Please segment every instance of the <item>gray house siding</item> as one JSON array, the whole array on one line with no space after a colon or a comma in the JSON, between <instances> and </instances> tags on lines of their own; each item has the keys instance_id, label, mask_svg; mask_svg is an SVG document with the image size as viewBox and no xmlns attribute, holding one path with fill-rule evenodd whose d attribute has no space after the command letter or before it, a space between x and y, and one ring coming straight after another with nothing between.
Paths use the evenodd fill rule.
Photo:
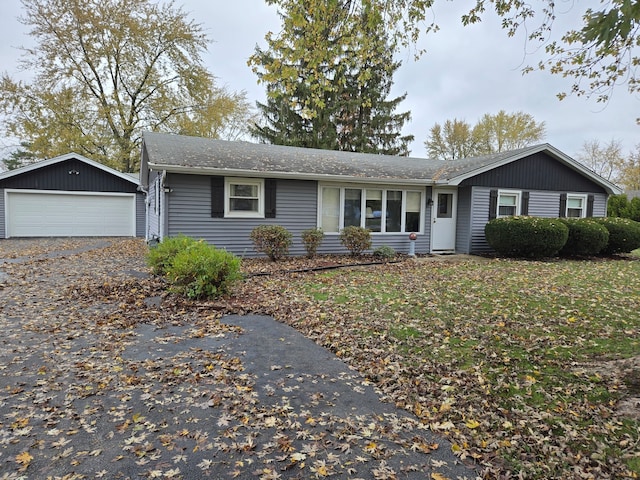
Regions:
<instances>
[{"instance_id":1,"label":"gray house siding","mask_svg":"<svg viewBox=\"0 0 640 480\"><path fill-rule=\"evenodd\" d=\"M461 253L469 253L471 250L471 226L472 210L471 206L472 192L472 188L468 187L461 187L458 190L456 230L456 252Z\"/></svg>"},{"instance_id":2,"label":"gray house siding","mask_svg":"<svg viewBox=\"0 0 640 480\"><path fill-rule=\"evenodd\" d=\"M281 225L293 234L290 255L305 255L306 251L301 240L302 231L317 226L318 183L314 181L300 180L277 180L276 207L276 218L247 219L237 218L211 218L211 185L209 176L177 174L168 174L166 181L171 187L171 193L166 193L169 229L166 236L172 237L181 234L203 239L211 244L220 246L239 256L256 256L249 234L257 225ZM372 235L372 249L385 245L390 246L400 253L408 253L410 241L406 233L396 235L390 234ZM338 253L342 254L349 253L340 242L338 234L326 233L318 253L324 254ZM153 215L153 183L149 184L149 233L153 232L156 227L157 218ZM416 245L416 253L427 253L429 248L428 231L423 235L419 235ZM427 226L431 223L427 214Z\"/></svg>"},{"instance_id":3,"label":"gray house siding","mask_svg":"<svg viewBox=\"0 0 640 480\"><path fill-rule=\"evenodd\" d=\"M6 238L5 217L5 194L4 189L0 189L0 238Z\"/></svg>"},{"instance_id":4,"label":"gray house siding","mask_svg":"<svg viewBox=\"0 0 640 480\"><path fill-rule=\"evenodd\" d=\"M137 193L136 196L136 237L145 237L146 223L146 202L145 195L141 193Z\"/></svg>"},{"instance_id":5,"label":"gray house siding","mask_svg":"<svg viewBox=\"0 0 640 480\"><path fill-rule=\"evenodd\" d=\"M535 190L579 192L606 193L603 187L578 172L555 160L546 153L539 152L534 154L469 178L461 182L460 186L480 186L498 188L506 188L528 190Z\"/></svg>"},{"instance_id":6,"label":"gray house siding","mask_svg":"<svg viewBox=\"0 0 640 480\"><path fill-rule=\"evenodd\" d=\"M162 197L160 190L159 183L161 177L156 172L152 172L148 189L146 204L147 213L146 238L147 241L155 238L159 239L163 237L163 233L160 228L160 213L163 209L159 208Z\"/></svg>"},{"instance_id":7,"label":"gray house siding","mask_svg":"<svg viewBox=\"0 0 640 480\"><path fill-rule=\"evenodd\" d=\"M487 243L484 234L484 228L489 219L489 197L491 188L481 187L473 187L471 197L472 210L471 237L469 253L481 254L491 252L491 248ZM557 218L559 214L560 197L561 193L573 193L569 192L530 191L528 216L532 216L552 218ZM593 216L598 217L606 216L606 209L607 195L604 193L596 193L594 196L594 207ZM467 253L461 249L460 253Z\"/></svg>"}]
</instances>

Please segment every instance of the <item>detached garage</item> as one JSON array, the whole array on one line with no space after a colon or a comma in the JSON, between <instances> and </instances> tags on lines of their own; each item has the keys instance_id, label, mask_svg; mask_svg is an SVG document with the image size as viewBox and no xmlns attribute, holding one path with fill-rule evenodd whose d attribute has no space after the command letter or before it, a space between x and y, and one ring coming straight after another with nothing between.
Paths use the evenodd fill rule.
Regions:
<instances>
[{"instance_id":1,"label":"detached garage","mask_svg":"<svg viewBox=\"0 0 640 480\"><path fill-rule=\"evenodd\" d=\"M138 190L138 178L117 171L79 155L73 153L33 164L25 167L0 174L0 238L21 237L119 236L144 236L144 195Z\"/></svg>"}]
</instances>

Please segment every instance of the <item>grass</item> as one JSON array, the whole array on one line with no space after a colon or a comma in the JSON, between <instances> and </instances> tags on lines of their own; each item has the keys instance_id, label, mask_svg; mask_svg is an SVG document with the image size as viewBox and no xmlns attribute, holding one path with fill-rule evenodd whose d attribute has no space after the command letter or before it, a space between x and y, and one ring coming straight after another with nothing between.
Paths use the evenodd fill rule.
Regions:
<instances>
[{"instance_id":1,"label":"grass","mask_svg":"<svg viewBox=\"0 0 640 480\"><path fill-rule=\"evenodd\" d=\"M633 389L639 372L618 375L610 362L640 354L640 261L624 260L530 262L510 260L495 260L487 262L406 264L290 277L280 288L298 293L304 291L306 315L285 320L330 348L376 382L388 399L416 414L433 428L449 436L457 453L483 463L487 477L518 473L524 478L574 478L578 473L586 478L639 478L640 425L637 419L616 415L616 404Z\"/></svg>"}]
</instances>

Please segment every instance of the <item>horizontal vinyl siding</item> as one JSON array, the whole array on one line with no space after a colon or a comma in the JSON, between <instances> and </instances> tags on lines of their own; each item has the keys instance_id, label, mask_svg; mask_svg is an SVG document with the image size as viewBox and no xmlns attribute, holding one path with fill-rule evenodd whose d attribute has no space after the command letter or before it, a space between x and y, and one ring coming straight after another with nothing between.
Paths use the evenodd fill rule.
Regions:
<instances>
[{"instance_id":1,"label":"horizontal vinyl siding","mask_svg":"<svg viewBox=\"0 0 640 480\"><path fill-rule=\"evenodd\" d=\"M473 187L472 192L472 212L471 235L471 246L470 253L488 253L492 251L491 247L486 243L484 232L484 227L488 221L489 203L489 193L491 189L483 187ZM559 217L560 197L561 193L574 193L572 192L540 191L530 191L529 204L529 216L543 217L548 218L555 218ZM594 216L599 217L606 216L606 208L607 194L597 193L594 196Z\"/></svg>"},{"instance_id":2,"label":"horizontal vinyl siding","mask_svg":"<svg viewBox=\"0 0 640 480\"><path fill-rule=\"evenodd\" d=\"M479 253L487 253L493 251L487 243L485 238L484 229L489 220L489 198L491 189L482 187L473 187L471 194L471 224L470 253L478 254Z\"/></svg>"},{"instance_id":3,"label":"horizontal vinyl siding","mask_svg":"<svg viewBox=\"0 0 640 480\"><path fill-rule=\"evenodd\" d=\"M136 237L144 237L145 235L146 217L145 219L146 211L146 206L145 204L146 200L146 196L139 192L136 196L136 229L135 233Z\"/></svg>"},{"instance_id":4,"label":"horizontal vinyl siding","mask_svg":"<svg viewBox=\"0 0 640 480\"><path fill-rule=\"evenodd\" d=\"M316 181L300 181L278 180L277 187L276 218L211 218L211 186L209 177L192 175L171 175L167 182L172 187L172 193L168 194L169 211L168 216L168 236L175 236L179 234L200 238L220 248L225 248L235 254L242 256L256 256L249 236L252 230L259 225L280 225L288 229L293 235L290 253L295 256L306 253L299 237L302 231L316 226L316 214L317 192Z\"/></svg>"},{"instance_id":5,"label":"horizontal vinyl siding","mask_svg":"<svg viewBox=\"0 0 640 480\"><path fill-rule=\"evenodd\" d=\"M5 219L5 194L4 189L0 189L0 238L6 238Z\"/></svg>"},{"instance_id":6,"label":"horizontal vinyl siding","mask_svg":"<svg viewBox=\"0 0 640 480\"><path fill-rule=\"evenodd\" d=\"M249 236L253 228L262 224L283 226L292 233L292 245L289 253L294 256L307 254L301 239L302 230L317 227L317 211L318 191L317 182L297 180L277 180L276 218L253 219L231 218L211 218L211 190L210 177L204 176L171 174L167 180L167 184L171 185L172 192L167 195L168 205L168 236L172 237L181 234L203 239L209 243L228 250L237 255L249 257L258 255L254 250ZM372 249L385 245L390 246L400 253L408 253L410 243L407 233L372 235ZM317 253L324 254L336 253L343 254L349 253L340 242L337 234L326 234ZM430 216L426 215L426 234L418 236L416 243L416 253L427 253L429 249L429 234ZM150 185L149 209L153 208Z\"/></svg>"},{"instance_id":7,"label":"horizontal vinyl siding","mask_svg":"<svg viewBox=\"0 0 640 480\"><path fill-rule=\"evenodd\" d=\"M560 198L561 192L543 191L531 191L529 199L529 216L552 218L556 218L559 216Z\"/></svg>"},{"instance_id":8,"label":"horizontal vinyl siding","mask_svg":"<svg viewBox=\"0 0 640 480\"><path fill-rule=\"evenodd\" d=\"M471 235L471 188L467 187L462 187L458 189L457 217L456 224L456 252L461 253L470 253Z\"/></svg>"},{"instance_id":9,"label":"horizontal vinyl siding","mask_svg":"<svg viewBox=\"0 0 640 480\"><path fill-rule=\"evenodd\" d=\"M593 217L607 217L607 202L608 196L605 194L594 194L594 202Z\"/></svg>"}]
</instances>

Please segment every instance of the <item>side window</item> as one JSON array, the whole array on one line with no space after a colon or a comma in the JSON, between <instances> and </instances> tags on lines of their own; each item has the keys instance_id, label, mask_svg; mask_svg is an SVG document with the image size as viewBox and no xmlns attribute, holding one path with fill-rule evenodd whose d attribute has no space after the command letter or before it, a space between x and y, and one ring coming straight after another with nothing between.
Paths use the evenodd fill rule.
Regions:
<instances>
[{"instance_id":1,"label":"side window","mask_svg":"<svg viewBox=\"0 0 640 480\"><path fill-rule=\"evenodd\" d=\"M566 201L566 217L571 218L582 218L587 216L587 199L586 195L576 195L568 194Z\"/></svg>"},{"instance_id":2,"label":"side window","mask_svg":"<svg viewBox=\"0 0 640 480\"><path fill-rule=\"evenodd\" d=\"M264 180L260 179L250 179L225 177L225 217L255 217L260 218L264 217Z\"/></svg>"},{"instance_id":3,"label":"side window","mask_svg":"<svg viewBox=\"0 0 640 480\"><path fill-rule=\"evenodd\" d=\"M514 216L519 215L520 211L520 201L521 193L513 191L498 191L497 210L497 217L501 217Z\"/></svg>"}]
</instances>

